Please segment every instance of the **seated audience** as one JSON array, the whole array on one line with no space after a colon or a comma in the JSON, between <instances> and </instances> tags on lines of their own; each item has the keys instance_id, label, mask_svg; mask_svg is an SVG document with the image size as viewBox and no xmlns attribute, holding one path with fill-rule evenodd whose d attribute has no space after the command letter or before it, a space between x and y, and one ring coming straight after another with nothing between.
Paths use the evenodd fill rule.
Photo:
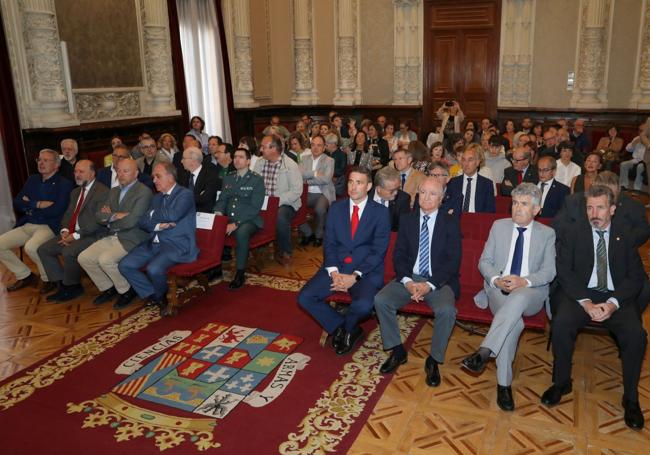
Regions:
<instances>
[{"instance_id":1,"label":"seated audience","mask_svg":"<svg viewBox=\"0 0 650 455\"><path fill-rule=\"evenodd\" d=\"M298 302L332 337L332 346L339 355L347 354L364 335L359 323L371 315L374 296L383 285L384 275L384 262L390 236L389 210L368 198L368 193L372 186L371 175L367 169L355 167L350 172L348 183L349 198L335 202L329 210L324 241L323 263L316 275L309 280L298 295ZM340 314L324 300L334 292L349 292L352 302L345 315Z\"/></svg>"},{"instance_id":2,"label":"seated audience","mask_svg":"<svg viewBox=\"0 0 650 455\"><path fill-rule=\"evenodd\" d=\"M557 145L557 130L553 128L549 128L543 135L543 145L538 153L539 157L547 156L551 156L557 159L559 156L559 151Z\"/></svg>"},{"instance_id":3,"label":"seated audience","mask_svg":"<svg viewBox=\"0 0 650 455\"><path fill-rule=\"evenodd\" d=\"M537 147L540 152L544 145L543 132L543 124L538 122L533 125L532 133L534 134L535 138L535 143Z\"/></svg>"},{"instance_id":4,"label":"seated audience","mask_svg":"<svg viewBox=\"0 0 650 455\"><path fill-rule=\"evenodd\" d=\"M528 134L532 132L533 124L532 118L528 117L524 117L521 123L521 127L520 131L526 134Z\"/></svg>"},{"instance_id":5,"label":"seated audience","mask_svg":"<svg viewBox=\"0 0 650 455\"><path fill-rule=\"evenodd\" d=\"M447 191L452 199L461 199L462 203L461 208L462 212L478 213L476 212L493 213L496 211L496 206L493 182L489 179L483 176L478 173L478 168L480 161L480 146L477 144L470 144L463 153L461 161L462 174L452 178L447 185Z\"/></svg>"},{"instance_id":6,"label":"seated audience","mask_svg":"<svg viewBox=\"0 0 650 455\"><path fill-rule=\"evenodd\" d=\"M265 136L271 135L272 129L285 140L289 139L290 133L286 127L280 124L280 117L277 115L273 115L270 120L270 124L264 130L262 134Z\"/></svg>"},{"instance_id":7,"label":"seated audience","mask_svg":"<svg viewBox=\"0 0 650 455\"><path fill-rule=\"evenodd\" d=\"M7 287L7 291L12 292L30 285L38 285L38 278L30 270L15 254L12 250L19 247L24 246L24 251L36 265L41 279L45 284L50 280L37 253L39 247L50 239L54 238L59 229L61 218L66 209L73 183L57 173L60 166L60 157L56 151L49 149L41 149L37 160L38 174L30 175L21 190L14 199L13 204L16 211L24 214L18 220L15 228L0 235L0 261L14 274L16 281L11 285ZM44 291L50 290L52 286L44 286Z\"/></svg>"},{"instance_id":8,"label":"seated audience","mask_svg":"<svg viewBox=\"0 0 650 455\"><path fill-rule=\"evenodd\" d=\"M585 193L587 217L575 224L574 228L561 234L558 241L557 268L561 298L552 321L551 339L554 359L552 385L542 396L541 402L549 407L558 404L562 396L572 391L571 371L573 353L578 330L593 321L602 324L614 334L622 362L624 419L627 426L639 430L644 427L644 418L638 402L638 384L647 342L647 338L635 301L643 283L647 278L633 239L624 226L611 222L616 209L614 195L607 186L592 185Z\"/></svg>"},{"instance_id":9,"label":"seated audience","mask_svg":"<svg viewBox=\"0 0 650 455\"><path fill-rule=\"evenodd\" d=\"M496 181L494 177L490 168L486 166L486 162L485 155L483 151L483 147L476 143L469 144L474 148L479 159L478 173L482 176L490 180L493 186L494 193L495 197L497 194L497 190Z\"/></svg>"},{"instance_id":10,"label":"seated audience","mask_svg":"<svg viewBox=\"0 0 650 455\"><path fill-rule=\"evenodd\" d=\"M308 147L309 143L308 139L305 139L302 135L293 133L290 137L288 142L289 144L289 148L286 152L286 155L297 163L300 163L301 159L305 156L311 153L311 151Z\"/></svg>"},{"instance_id":11,"label":"seated audience","mask_svg":"<svg viewBox=\"0 0 650 455\"><path fill-rule=\"evenodd\" d=\"M182 163L184 170L178 176L178 184L190 190L194 198L196 211L212 213L216 199L217 191L222 189L222 180L219 176L217 169L213 164L204 160L204 156L199 148L193 147L189 147L183 151L183 156Z\"/></svg>"},{"instance_id":12,"label":"seated audience","mask_svg":"<svg viewBox=\"0 0 650 455\"><path fill-rule=\"evenodd\" d=\"M374 201L388 208L390 213L391 225L391 230L394 232L398 231L400 216L410 211L410 197L407 193L400 189L400 176L399 172L389 166L378 171L374 180L374 185L368 194L369 199Z\"/></svg>"},{"instance_id":13,"label":"seated audience","mask_svg":"<svg viewBox=\"0 0 650 455\"><path fill-rule=\"evenodd\" d=\"M366 134L363 130L359 130L356 134L350 148L348 163L349 165L362 167L372 171L372 153L369 149L369 145Z\"/></svg>"},{"instance_id":14,"label":"seated audience","mask_svg":"<svg viewBox=\"0 0 650 455\"><path fill-rule=\"evenodd\" d=\"M540 217L547 218L553 218L562 207L565 197L570 194L570 188L555 179L556 168L557 164L555 159L549 156L546 156L539 159L537 164L539 180L537 185L541 193L541 206Z\"/></svg>"},{"instance_id":15,"label":"seated audience","mask_svg":"<svg viewBox=\"0 0 650 455\"><path fill-rule=\"evenodd\" d=\"M645 161L645 155L650 148L649 144L644 143L643 138L649 136L650 132L646 132L646 125L642 124L639 128L639 135L634 138L626 147L626 151L632 155L630 159L620 163L620 185L625 188L630 188L630 174L632 174L634 183L632 188L639 191L643 186L643 173L647 173Z\"/></svg>"},{"instance_id":16,"label":"seated audience","mask_svg":"<svg viewBox=\"0 0 650 455\"><path fill-rule=\"evenodd\" d=\"M560 155L560 159L556 161L557 165L556 180L566 186L570 187L573 180L576 176L580 175L582 171L580 167L572 161L572 157L574 148L574 144L570 142L563 142L559 144Z\"/></svg>"},{"instance_id":17,"label":"seated audience","mask_svg":"<svg viewBox=\"0 0 650 455\"><path fill-rule=\"evenodd\" d=\"M258 148L256 138L249 136L245 136L239 139L238 148L243 148L247 150L251 153L251 163L249 167L253 171L259 155L259 151L260 152Z\"/></svg>"},{"instance_id":18,"label":"seated audience","mask_svg":"<svg viewBox=\"0 0 650 455\"><path fill-rule=\"evenodd\" d=\"M464 121L464 115L458 102L454 100L450 100L443 103L438 109L436 113L437 118L441 121L441 130L445 138L448 138L451 133L461 133L461 126Z\"/></svg>"},{"instance_id":19,"label":"seated audience","mask_svg":"<svg viewBox=\"0 0 650 455\"><path fill-rule=\"evenodd\" d=\"M453 197L447 190L447 186L450 179L449 167L442 162L439 162L432 165L429 176L434 178L442 185L443 191L443 198L441 204L440 211L458 216L462 213L462 208L463 202L462 193L458 194ZM417 210L419 207L418 198L416 195L416 201L412 210Z\"/></svg>"},{"instance_id":20,"label":"seated audience","mask_svg":"<svg viewBox=\"0 0 650 455\"><path fill-rule=\"evenodd\" d=\"M136 294L151 306L166 307L167 279L167 271L176 264L193 262L198 256L199 251L196 244L196 213L193 194L189 190L176 183L176 168L170 163L159 163L154 169L154 182L158 193L153 198L148 208L139 220L139 227L149 233L149 239L135 247L120 261L118 269L131 286L127 294Z\"/></svg>"},{"instance_id":21,"label":"seated audience","mask_svg":"<svg viewBox=\"0 0 650 455\"><path fill-rule=\"evenodd\" d=\"M585 157L583 170L581 174L574 177L571 183L571 192L574 193L583 192L589 189L597 175L600 171L602 167L602 156L597 152L591 152Z\"/></svg>"},{"instance_id":22,"label":"seated audience","mask_svg":"<svg viewBox=\"0 0 650 455\"><path fill-rule=\"evenodd\" d=\"M292 250L291 233L291 221L301 205L301 196L303 188L302 176L298 165L284 154L281 139L277 136L264 136L261 145L262 157L257 161L255 172L261 175L264 180L266 195L279 197L279 207L276 228L276 250L274 256L276 261L285 266L291 263Z\"/></svg>"},{"instance_id":23,"label":"seated audience","mask_svg":"<svg viewBox=\"0 0 650 455\"><path fill-rule=\"evenodd\" d=\"M504 178L500 187L502 196L510 196L512 190L522 183L525 182L536 184L538 180L537 170L535 166L531 165L531 154L530 150L524 147L519 147L513 151L512 158L512 166L504 169Z\"/></svg>"},{"instance_id":24,"label":"seated audience","mask_svg":"<svg viewBox=\"0 0 650 455\"><path fill-rule=\"evenodd\" d=\"M129 304L135 295L131 289L128 282L118 269L118 263L128 252L147 239L147 233L139 227L139 221L148 209L152 196L152 191L138 180L138 172L136 162L130 158L126 157L119 160L117 166L118 186L111 188L105 203L96 214L97 222L107 227L107 235L95 242L79 254L78 261L100 292L93 302L98 305L111 301L117 295L119 300L114 304L114 309L120 309Z\"/></svg>"},{"instance_id":25,"label":"seated audience","mask_svg":"<svg viewBox=\"0 0 650 455\"><path fill-rule=\"evenodd\" d=\"M381 373L392 373L398 366L407 362L407 353L402 343L396 312L411 301L424 301L431 309L435 316L430 350L425 363L425 383L432 387L438 386L441 380L438 365L444 362L447 345L455 323L456 314L455 299L460 295L459 274L461 259L461 234L458 218L439 210L443 196L443 187L435 178L429 177L421 182L418 190L419 210L408 213L402 217L393 255L395 279L391 281L375 296L374 305L380 325L383 347L392 353L379 369Z\"/></svg>"},{"instance_id":26,"label":"seated audience","mask_svg":"<svg viewBox=\"0 0 650 455\"><path fill-rule=\"evenodd\" d=\"M417 140L417 136L416 133L410 130L410 122L404 121L399 123L399 130L396 134L397 141L398 145L398 149L407 149L411 141Z\"/></svg>"},{"instance_id":27,"label":"seated audience","mask_svg":"<svg viewBox=\"0 0 650 455\"><path fill-rule=\"evenodd\" d=\"M427 147L432 148L434 143L440 142L441 144L444 140L444 137L442 133L441 127L438 123L438 125L434 126L434 131L430 133L427 137L426 143Z\"/></svg>"},{"instance_id":28,"label":"seated audience","mask_svg":"<svg viewBox=\"0 0 650 455\"><path fill-rule=\"evenodd\" d=\"M336 200L333 176L335 163L333 159L325 153L325 139L321 136L314 136L311 141L311 154L304 157L301 161L299 167L304 183L308 184L307 206L315 211L316 226L313 231L308 222L301 225L300 230L303 235L301 245L306 246L312 243L317 247L322 245L324 226L329 206Z\"/></svg>"},{"instance_id":29,"label":"seated audience","mask_svg":"<svg viewBox=\"0 0 650 455\"><path fill-rule=\"evenodd\" d=\"M388 144L390 156L392 159L392 154L399 148L398 139L395 135L395 127L393 123L389 123L385 126L384 133L385 133L383 137Z\"/></svg>"},{"instance_id":30,"label":"seated audience","mask_svg":"<svg viewBox=\"0 0 650 455\"><path fill-rule=\"evenodd\" d=\"M604 160L606 170L611 170L613 165L620 162L621 158L621 153L624 144L623 139L618 134L618 127L615 125L611 125L607 131L607 135L601 138L597 144L596 151L600 152L603 156L603 162Z\"/></svg>"},{"instance_id":31,"label":"seated audience","mask_svg":"<svg viewBox=\"0 0 650 455\"><path fill-rule=\"evenodd\" d=\"M169 161L166 156L157 152L156 143L152 137L142 139L139 148L142 154L136 161L139 172L146 175L151 176L153 168L160 162Z\"/></svg>"},{"instance_id":32,"label":"seated audience","mask_svg":"<svg viewBox=\"0 0 650 455\"><path fill-rule=\"evenodd\" d=\"M131 158L127 147L122 144L117 144L113 150L112 155L112 164L99 170L96 175L97 181L110 188L114 188L120 185L118 177L118 165L123 160L130 160ZM137 179L146 186L151 189L154 186L150 175L142 173L136 172ZM137 167L137 163L134 159L133 163Z\"/></svg>"},{"instance_id":33,"label":"seated audience","mask_svg":"<svg viewBox=\"0 0 650 455\"><path fill-rule=\"evenodd\" d=\"M504 132L502 136L507 142L507 149L511 149L515 148L514 139L516 130L514 122L512 119L507 119L504 125Z\"/></svg>"},{"instance_id":34,"label":"seated audience","mask_svg":"<svg viewBox=\"0 0 650 455\"><path fill-rule=\"evenodd\" d=\"M69 139L63 139L60 144L61 152L61 162L58 173L63 177L74 183L75 181L75 177L74 173L75 165L78 159L78 144L76 140L68 138Z\"/></svg>"},{"instance_id":35,"label":"seated audience","mask_svg":"<svg viewBox=\"0 0 650 455\"><path fill-rule=\"evenodd\" d=\"M579 165L586 155L591 149L591 143L585 130L585 119L576 119L573 125L573 129L570 131L568 140L575 144L575 154L574 158Z\"/></svg>"},{"instance_id":36,"label":"seated audience","mask_svg":"<svg viewBox=\"0 0 650 455\"><path fill-rule=\"evenodd\" d=\"M111 142L110 153L104 157L104 166L107 167L111 166L112 162L112 153L116 146L124 144L123 143L122 139L118 136L117 135L113 135L112 139L111 137Z\"/></svg>"},{"instance_id":37,"label":"seated audience","mask_svg":"<svg viewBox=\"0 0 650 455\"><path fill-rule=\"evenodd\" d=\"M542 310L549 293L549 285L555 276L555 232L550 228L533 220L540 210L541 191L533 184L524 182L512 191L512 219L497 220L493 224L479 262L479 269L485 280L483 294L476 295L475 302L481 308L489 307L494 316L488 332L479 349L462 361L462 366L473 373L481 374L490 357L496 357L497 373L497 404L503 411L513 411L515 406L511 386L513 378L512 366L518 345L520 335L524 328L522 317L535 315Z\"/></svg>"},{"instance_id":38,"label":"seated audience","mask_svg":"<svg viewBox=\"0 0 650 455\"><path fill-rule=\"evenodd\" d=\"M492 174L494 182L499 183L503 182L505 169L509 167L510 163L505 156L505 151L501 142L498 136L489 136L488 143L487 153L485 157L485 167L489 168Z\"/></svg>"},{"instance_id":39,"label":"seated audience","mask_svg":"<svg viewBox=\"0 0 650 455\"><path fill-rule=\"evenodd\" d=\"M167 133L163 133L159 138L158 143L158 155L167 159L167 161L177 163L178 159L175 160L175 156L179 151L177 147L176 141L175 137L171 134Z\"/></svg>"},{"instance_id":40,"label":"seated audience","mask_svg":"<svg viewBox=\"0 0 650 455\"><path fill-rule=\"evenodd\" d=\"M131 158L135 160L143 156L143 152L141 149L141 145L143 140L146 139L153 139L151 135L149 133L145 132L141 132L138 137L138 142L131 148L130 153Z\"/></svg>"},{"instance_id":41,"label":"seated audience","mask_svg":"<svg viewBox=\"0 0 650 455\"><path fill-rule=\"evenodd\" d=\"M46 301L63 302L74 299L84 294L84 289L81 283L81 268L77 259L80 253L97 240L106 235L106 228L96 221L96 214L105 203L109 189L101 183L96 181L95 168L91 160L78 160L75 167L75 183L77 187L71 192L68 207L60 223L59 235L47 241L38 248L38 255L48 278L46 288L50 292L58 287L57 292L48 296ZM62 256L63 264L58 259Z\"/></svg>"},{"instance_id":42,"label":"seated audience","mask_svg":"<svg viewBox=\"0 0 650 455\"><path fill-rule=\"evenodd\" d=\"M334 134L330 133L325 138L326 153L334 159L334 168L333 179L336 196L341 196L345 195L346 187L346 183L347 155L339 146L339 138Z\"/></svg>"},{"instance_id":43,"label":"seated audience","mask_svg":"<svg viewBox=\"0 0 650 455\"><path fill-rule=\"evenodd\" d=\"M229 289L234 290L241 288L245 282L245 273L249 252L249 245L250 239L257 230L263 227L263 221L260 215L260 211L264 203L265 193L263 177L249 169L250 151L239 147L234 153L234 165L237 173L226 175L223 184L223 189L215 206L215 212L219 215L224 215L228 217L228 222L226 234L235 236L236 242L235 254L236 258L236 275L229 285Z\"/></svg>"},{"instance_id":44,"label":"seated audience","mask_svg":"<svg viewBox=\"0 0 650 455\"><path fill-rule=\"evenodd\" d=\"M425 178L425 176L421 171L417 170L412 167L413 159L411 152L407 150L399 150L393 154L392 161L395 169L400 173L400 188L410 196L410 205L413 206L418 187L421 180Z\"/></svg>"},{"instance_id":45,"label":"seated audience","mask_svg":"<svg viewBox=\"0 0 650 455\"><path fill-rule=\"evenodd\" d=\"M460 174L462 171L461 163L462 155L465 149L465 143L464 138L460 135L454 133L448 137L448 144L452 145L451 146L451 150L447 152L447 155L450 159L450 175L454 177Z\"/></svg>"},{"instance_id":46,"label":"seated audience","mask_svg":"<svg viewBox=\"0 0 650 455\"><path fill-rule=\"evenodd\" d=\"M428 173L430 173L431 167L434 164L441 162L448 166L450 164L445 154L442 142L435 142L431 144L431 148L429 156L429 160L430 164L427 170Z\"/></svg>"},{"instance_id":47,"label":"seated audience","mask_svg":"<svg viewBox=\"0 0 650 455\"><path fill-rule=\"evenodd\" d=\"M410 153L413 159L413 161L411 165L414 169L426 174L431 163L429 159L429 151L425 145L418 140L414 140L409 142L407 149Z\"/></svg>"},{"instance_id":48,"label":"seated audience","mask_svg":"<svg viewBox=\"0 0 650 455\"><path fill-rule=\"evenodd\" d=\"M209 136L204 132L205 126L205 122L202 118L198 116L193 116L190 121L190 130L186 134L194 137L198 141L199 147L204 155L208 155L208 144Z\"/></svg>"},{"instance_id":49,"label":"seated audience","mask_svg":"<svg viewBox=\"0 0 650 455\"><path fill-rule=\"evenodd\" d=\"M379 124L370 124L368 127L367 139L368 145L368 149L372 156L371 166L371 170L375 172L385 166L390 162L390 154L387 142L381 137L383 134L383 130Z\"/></svg>"}]
</instances>

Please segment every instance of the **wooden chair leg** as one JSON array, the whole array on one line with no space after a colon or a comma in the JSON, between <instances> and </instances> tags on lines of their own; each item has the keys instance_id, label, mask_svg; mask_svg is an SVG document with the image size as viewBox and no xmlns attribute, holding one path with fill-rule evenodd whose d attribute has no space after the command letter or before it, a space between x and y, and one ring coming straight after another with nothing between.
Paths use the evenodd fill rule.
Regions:
<instances>
[{"instance_id":1,"label":"wooden chair leg","mask_svg":"<svg viewBox=\"0 0 650 455\"><path fill-rule=\"evenodd\" d=\"M174 316L178 313L178 309L179 305L177 291L177 276L172 273L169 277L169 286L168 295L169 295L167 307L161 311L161 316Z\"/></svg>"}]
</instances>

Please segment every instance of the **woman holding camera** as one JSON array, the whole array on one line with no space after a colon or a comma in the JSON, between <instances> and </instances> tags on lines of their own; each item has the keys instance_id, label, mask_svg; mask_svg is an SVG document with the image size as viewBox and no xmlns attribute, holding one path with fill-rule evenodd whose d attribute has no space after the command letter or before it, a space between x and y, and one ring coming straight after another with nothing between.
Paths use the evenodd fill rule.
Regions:
<instances>
[{"instance_id":1,"label":"woman holding camera","mask_svg":"<svg viewBox=\"0 0 650 455\"><path fill-rule=\"evenodd\" d=\"M445 137L452 133L461 133L461 126L465 118L460 106L456 100L448 100L440 106L436 113L438 119L440 119L442 123L442 130L445 136Z\"/></svg>"}]
</instances>

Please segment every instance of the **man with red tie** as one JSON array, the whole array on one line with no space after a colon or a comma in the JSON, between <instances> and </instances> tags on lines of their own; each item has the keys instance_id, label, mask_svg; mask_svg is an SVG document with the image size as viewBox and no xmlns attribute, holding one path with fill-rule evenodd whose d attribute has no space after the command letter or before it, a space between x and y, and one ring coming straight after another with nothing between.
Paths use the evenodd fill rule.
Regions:
<instances>
[{"instance_id":1,"label":"man with red tie","mask_svg":"<svg viewBox=\"0 0 650 455\"><path fill-rule=\"evenodd\" d=\"M339 355L349 353L364 334L358 323L368 317L373 309L374 297L384 283L384 261L389 242L391 227L389 212L387 208L367 197L372 185L371 173L365 168L354 167L349 174L348 183L349 198L333 203L328 212L324 237L324 254L323 265L313 278L306 283L298 297L299 304L318 321L321 326L332 336L332 346ZM341 315L324 300L334 292L349 292L352 302L345 315Z\"/></svg>"},{"instance_id":2,"label":"man with red tie","mask_svg":"<svg viewBox=\"0 0 650 455\"><path fill-rule=\"evenodd\" d=\"M510 196L513 189L523 182L528 182L536 185L538 182L538 175L536 167L531 165L531 150L524 147L517 147L512 154L512 166L505 169L504 172L504 178L501 187L501 194L504 196Z\"/></svg>"}]
</instances>

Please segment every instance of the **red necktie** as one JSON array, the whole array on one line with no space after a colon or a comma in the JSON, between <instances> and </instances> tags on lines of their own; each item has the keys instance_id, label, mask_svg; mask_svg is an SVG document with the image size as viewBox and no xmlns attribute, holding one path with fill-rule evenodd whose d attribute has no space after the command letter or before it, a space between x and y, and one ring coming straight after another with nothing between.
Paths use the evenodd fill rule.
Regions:
<instances>
[{"instance_id":1,"label":"red necktie","mask_svg":"<svg viewBox=\"0 0 650 455\"><path fill-rule=\"evenodd\" d=\"M522 183L523 177L523 173L522 171L518 171L517 179L518 183L518 185Z\"/></svg>"},{"instance_id":2,"label":"red necktie","mask_svg":"<svg viewBox=\"0 0 650 455\"><path fill-rule=\"evenodd\" d=\"M77 205L73 214L70 220L68 228L69 234L74 234L76 226L79 213L83 204L85 196L85 187L86 186L82 187L80 196Z\"/></svg>"},{"instance_id":3,"label":"red necktie","mask_svg":"<svg viewBox=\"0 0 650 455\"><path fill-rule=\"evenodd\" d=\"M355 235L359 222L359 207L355 205L353 207L353 211L351 219L351 238L353 239Z\"/></svg>"}]
</instances>

